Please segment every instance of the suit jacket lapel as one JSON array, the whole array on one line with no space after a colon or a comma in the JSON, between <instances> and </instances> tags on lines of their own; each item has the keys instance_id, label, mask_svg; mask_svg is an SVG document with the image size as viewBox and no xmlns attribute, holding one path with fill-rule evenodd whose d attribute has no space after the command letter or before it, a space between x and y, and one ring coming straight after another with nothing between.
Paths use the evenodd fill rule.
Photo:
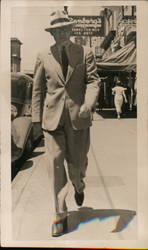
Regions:
<instances>
[{"instance_id":1,"label":"suit jacket lapel","mask_svg":"<svg viewBox=\"0 0 148 250\"><path fill-rule=\"evenodd\" d=\"M60 62L59 53L56 45L53 45L50 50L51 60L52 58L51 63L53 64L53 68L54 68L58 76L65 85L69 80L71 78L72 74L73 73L75 68L78 63L82 63L83 57L82 49L81 49L71 42L70 42L68 47L67 50L67 54L69 62L68 68L67 72L66 81L65 81Z\"/></svg>"},{"instance_id":2,"label":"suit jacket lapel","mask_svg":"<svg viewBox=\"0 0 148 250\"><path fill-rule=\"evenodd\" d=\"M63 84L65 82L61 66L60 62L59 53L57 48L55 44L54 46L52 46L50 51L49 53L51 56L51 62L53 65L53 67L57 73L58 77L62 80Z\"/></svg>"},{"instance_id":3,"label":"suit jacket lapel","mask_svg":"<svg viewBox=\"0 0 148 250\"><path fill-rule=\"evenodd\" d=\"M68 82L74 70L74 66L73 68L69 63L68 68L66 79L66 84Z\"/></svg>"},{"instance_id":4,"label":"suit jacket lapel","mask_svg":"<svg viewBox=\"0 0 148 250\"><path fill-rule=\"evenodd\" d=\"M82 47L75 44L71 42L70 41L67 52L69 61L68 71L66 79L66 83L68 82L72 75L75 69L75 68L78 64L82 64L84 59L84 53Z\"/></svg>"},{"instance_id":5,"label":"suit jacket lapel","mask_svg":"<svg viewBox=\"0 0 148 250\"><path fill-rule=\"evenodd\" d=\"M70 77L71 77L76 65L76 61L74 59L73 61L73 56L75 52L74 50L73 52L73 47L74 49L73 44L71 41L67 49L67 54L69 62L67 74L66 79L66 83L69 81Z\"/></svg>"}]
</instances>

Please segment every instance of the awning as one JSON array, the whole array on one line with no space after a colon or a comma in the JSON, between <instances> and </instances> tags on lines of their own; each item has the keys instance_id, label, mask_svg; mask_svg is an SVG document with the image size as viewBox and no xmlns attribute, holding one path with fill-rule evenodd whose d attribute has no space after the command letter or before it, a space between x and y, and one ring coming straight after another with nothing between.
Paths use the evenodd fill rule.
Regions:
<instances>
[{"instance_id":1,"label":"awning","mask_svg":"<svg viewBox=\"0 0 148 250\"><path fill-rule=\"evenodd\" d=\"M113 53L108 57L103 59L102 61L98 62L97 63L98 70L111 71L136 71L136 46L134 41L129 42L127 45Z\"/></svg>"}]
</instances>

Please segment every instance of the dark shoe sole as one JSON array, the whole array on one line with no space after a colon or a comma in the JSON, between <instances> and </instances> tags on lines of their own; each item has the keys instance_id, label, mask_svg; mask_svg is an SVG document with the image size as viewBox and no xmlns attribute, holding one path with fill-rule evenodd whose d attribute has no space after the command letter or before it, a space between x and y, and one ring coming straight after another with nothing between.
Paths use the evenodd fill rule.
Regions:
<instances>
[{"instance_id":1,"label":"dark shoe sole","mask_svg":"<svg viewBox=\"0 0 148 250\"><path fill-rule=\"evenodd\" d=\"M58 237L63 235L67 233L67 230L59 233L52 233L52 237Z\"/></svg>"},{"instance_id":2,"label":"dark shoe sole","mask_svg":"<svg viewBox=\"0 0 148 250\"><path fill-rule=\"evenodd\" d=\"M67 231L67 218L62 222L58 222L53 225L52 230L52 237L58 237L63 235L67 233L68 229ZM60 224L62 228L63 229L58 232L58 226L60 226ZM57 225L57 231L53 232L54 225L56 227Z\"/></svg>"}]
</instances>

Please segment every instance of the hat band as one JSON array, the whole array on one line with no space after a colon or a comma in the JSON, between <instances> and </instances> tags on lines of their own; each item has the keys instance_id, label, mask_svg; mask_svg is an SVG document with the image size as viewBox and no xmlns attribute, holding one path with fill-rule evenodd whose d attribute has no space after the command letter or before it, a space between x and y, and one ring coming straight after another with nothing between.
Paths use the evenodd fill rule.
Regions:
<instances>
[{"instance_id":1,"label":"hat band","mask_svg":"<svg viewBox=\"0 0 148 250\"><path fill-rule=\"evenodd\" d=\"M69 22L69 19L65 18L61 18L57 19L51 22L51 25L58 24L56 23L63 22Z\"/></svg>"}]
</instances>

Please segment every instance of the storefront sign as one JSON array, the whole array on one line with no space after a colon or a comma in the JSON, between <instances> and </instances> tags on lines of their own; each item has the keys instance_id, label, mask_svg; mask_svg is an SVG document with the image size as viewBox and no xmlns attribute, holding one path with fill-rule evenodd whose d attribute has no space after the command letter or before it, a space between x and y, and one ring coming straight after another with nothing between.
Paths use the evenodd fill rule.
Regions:
<instances>
[{"instance_id":1,"label":"storefront sign","mask_svg":"<svg viewBox=\"0 0 148 250\"><path fill-rule=\"evenodd\" d=\"M104 36L103 23L103 17L99 16L68 16L73 19L76 23L73 28L72 31L72 36Z\"/></svg>"}]
</instances>

